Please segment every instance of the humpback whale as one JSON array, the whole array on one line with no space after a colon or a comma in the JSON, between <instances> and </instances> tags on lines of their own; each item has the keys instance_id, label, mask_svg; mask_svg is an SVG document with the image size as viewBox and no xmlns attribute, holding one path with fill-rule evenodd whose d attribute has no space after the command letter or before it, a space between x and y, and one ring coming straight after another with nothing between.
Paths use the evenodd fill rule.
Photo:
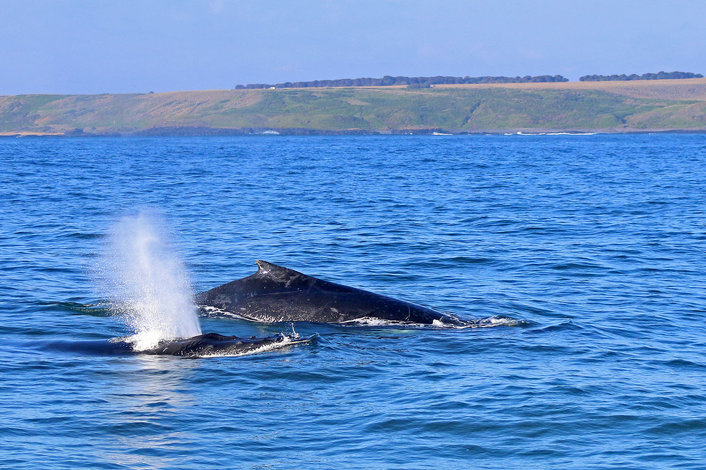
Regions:
<instances>
[{"instance_id":1,"label":"humpback whale","mask_svg":"<svg viewBox=\"0 0 706 470\"><path fill-rule=\"evenodd\" d=\"M198 305L208 311L210 306L227 315L237 316L247 320L267 323L292 322L337 323L335 324L384 322L446 326L471 326L476 323L461 320L453 315L441 313L428 308L367 291L315 278L288 268L257 260L258 271L250 276L227 283L196 295L195 300Z\"/></svg>"},{"instance_id":2,"label":"humpback whale","mask_svg":"<svg viewBox=\"0 0 706 470\"><path fill-rule=\"evenodd\" d=\"M231 355L244 355L276 349L292 345L307 343L313 340L315 336L303 338L296 334L290 335L282 334L259 338L254 337L242 338L235 336L225 336L215 333L209 333L183 339L164 340L153 348L145 350L135 350L131 342L124 338L118 338L108 341L57 341L46 344L47 348L73 352L110 355L125 354L172 355L172 356L195 357Z\"/></svg>"},{"instance_id":3,"label":"humpback whale","mask_svg":"<svg viewBox=\"0 0 706 470\"><path fill-rule=\"evenodd\" d=\"M157 355L168 355L192 357L197 357L219 355L244 355L278 348L294 344L300 344L310 342L314 337L302 338L297 335L286 335L282 334L261 338L252 337L248 338L240 338L236 336L225 336L215 333L209 333L186 339L179 339L162 342L154 348L146 351L140 351L143 353Z\"/></svg>"}]
</instances>

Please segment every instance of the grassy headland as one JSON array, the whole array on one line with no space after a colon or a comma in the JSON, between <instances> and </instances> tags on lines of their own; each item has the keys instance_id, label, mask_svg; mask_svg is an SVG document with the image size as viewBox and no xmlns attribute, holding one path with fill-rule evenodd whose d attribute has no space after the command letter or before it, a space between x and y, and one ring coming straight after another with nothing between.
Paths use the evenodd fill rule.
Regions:
<instances>
[{"instance_id":1,"label":"grassy headland","mask_svg":"<svg viewBox=\"0 0 706 470\"><path fill-rule=\"evenodd\" d=\"M440 85L424 89L411 89L403 87L367 87L193 91L143 94L61 95L32 95L0 96L0 135L161 135L258 133L269 130L292 134L313 133L395 133L440 131L454 133L578 131L613 132L670 131L706 131L706 78L674 80L528 83L464 85Z\"/></svg>"}]
</instances>

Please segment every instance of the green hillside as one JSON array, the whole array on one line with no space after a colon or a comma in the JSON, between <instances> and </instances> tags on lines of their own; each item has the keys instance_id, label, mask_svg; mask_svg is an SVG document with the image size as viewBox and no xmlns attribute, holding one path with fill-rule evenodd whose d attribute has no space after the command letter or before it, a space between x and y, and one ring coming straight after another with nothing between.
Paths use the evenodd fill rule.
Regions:
<instances>
[{"instance_id":1,"label":"green hillside","mask_svg":"<svg viewBox=\"0 0 706 470\"><path fill-rule=\"evenodd\" d=\"M273 130L283 133L384 133L441 131L455 133L534 131L591 131L608 132L688 130L706 131L706 102L699 88L696 93L677 93L664 83L641 94L608 87L605 82L595 89L574 82L541 86L454 86L417 89L377 87L235 90L131 94L73 95L24 95L0 97L0 134L80 134L97 135L251 133ZM706 87L702 81L681 80L693 87Z\"/></svg>"}]
</instances>

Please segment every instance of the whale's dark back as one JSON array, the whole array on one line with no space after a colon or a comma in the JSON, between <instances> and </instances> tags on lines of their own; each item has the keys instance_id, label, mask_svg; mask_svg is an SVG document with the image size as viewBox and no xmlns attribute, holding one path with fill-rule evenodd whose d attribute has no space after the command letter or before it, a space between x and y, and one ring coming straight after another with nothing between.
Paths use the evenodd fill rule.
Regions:
<instances>
[{"instance_id":1,"label":"whale's dark back","mask_svg":"<svg viewBox=\"0 0 706 470\"><path fill-rule=\"evenodd\" d=\"M282 342L286 337L278 335L262 338L241 338L234 336L226 336L215 333L209 333L186 339L180 339L162 342L157 347L144 352L148 354L165 355L171 355L193 357L216 355L248 354L260 349Z\"/></svg>"},{"instance_id":2,"label":"whale's dark back","mask_svg":"<svg viewBox=\"0 0 706 470\"><path fill-rule=\"evenodd\" d=\"M269 323L280 322L301 321L327 323L342 323L363 319L375 319L426 324L430 324L435 320L453 324L459 322L456 317L440 313L428 308L363 290L318 279L293 270L263 261L257 261L258 271L249 277L227 283L197 295L196 300L198 305L214 307L250 320Z\"/></svg>"},{"instance_id":3,"label":"whale's dark back","mask_svg":"<svg viewBox=\"0 0 706 470\"><path fill-rule=\"evenodd\" d=\"M109 341L101 340L67 341L52 341L43 345L44 349L48 349L87 354L111 355L132 354L167 355L190 357L199 357L217 355L242 355L283 346L310 342L315 337L302 338L297 335L285 335L281 334L265 337L255 337L243 338L235 336L226 336L215 333L207 333L189 338L165 340L151 349L135 351L131 342L121 339L117 339Z\"/></svg>"}]
</instances>

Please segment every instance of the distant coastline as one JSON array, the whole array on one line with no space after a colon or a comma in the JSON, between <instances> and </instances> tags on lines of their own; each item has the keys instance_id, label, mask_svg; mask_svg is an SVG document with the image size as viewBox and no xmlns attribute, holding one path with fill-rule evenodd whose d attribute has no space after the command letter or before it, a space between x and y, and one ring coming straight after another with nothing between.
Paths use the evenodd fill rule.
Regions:
<instances>
[{"instance_id":1,"label":"distant coastline","mask_svg":"<svg viewBox=\"0 0 706 470\"><path fill-rule=\"evenodd\" d=\"M28 95L0 96L0 136L82 136L235 135L270 134L293 135L383 134L416 134L551 133L706 132L706 78L601 81L561 81L461 84L437 84L422 88L402 86L216 90L134 94L68 95Z\"/></svg>"}]
</instances>

